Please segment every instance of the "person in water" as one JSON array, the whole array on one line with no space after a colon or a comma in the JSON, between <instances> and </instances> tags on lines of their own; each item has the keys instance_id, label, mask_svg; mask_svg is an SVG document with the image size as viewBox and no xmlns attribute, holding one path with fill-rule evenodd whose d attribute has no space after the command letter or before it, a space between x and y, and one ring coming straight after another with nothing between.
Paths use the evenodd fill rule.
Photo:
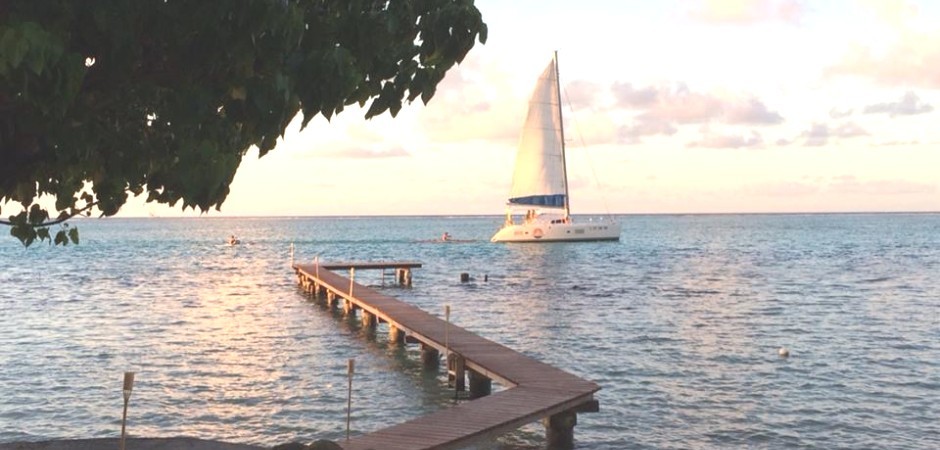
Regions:
<instances>
[{"instance_id":1,"label":"person in water","mask_svg":"<svg viewBox=\"0 0 940 450\"><path fill-rule=\"evenodd\" d=\"M441 235L441 240L447 242L445 241L449 241L451 238L451 237L448 232L444 232L442 236Z\"/></svg>"}]
</instances>

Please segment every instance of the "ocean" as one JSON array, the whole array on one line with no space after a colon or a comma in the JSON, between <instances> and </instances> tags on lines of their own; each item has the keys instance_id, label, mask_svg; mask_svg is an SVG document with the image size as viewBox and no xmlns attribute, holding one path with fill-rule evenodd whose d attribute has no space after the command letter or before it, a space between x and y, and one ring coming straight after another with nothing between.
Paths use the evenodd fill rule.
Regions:
<instances>
[{"instance_id":1,"label":"ocean","mask_svg":"<svg viewBox=\"0 0 940 450\"><path fill-rule=\"evenodd\" d=\"M119 436L123 371L137 372L128 412L128 435L140 437L188 436L262 445L345 437L347 359L355 358L351 421L352 434L365 433L453 405L445 374L422 371L417 348L389 345L386 333L368 334L358 325L309 301L298 288L290 264L292 243L295 261L414 260L422 263L411 288L398 287L379 272L359 271L355 279L441 316L450 305L452 322L523 353L600 384L600 412L579 415L575 436L577 449L845 448L888 449L940 449L940 214L775 214L767 215L622 215L623 233L620 242L536 244L493 244L488 241L502 217L160 218L75 220L83 242L76 247L22 246L12 237L0 238L0 442ZM544 429L536 423L474 447L482 449L526 449L544 447ZM434 243L443 232L466 242ZM243 240L241 246L224 245L231 233ZM472 281L461 284L460 273L470 273ZM790 350L789 359L778 356L781 346Z\"/></svg>"}]
</instances>

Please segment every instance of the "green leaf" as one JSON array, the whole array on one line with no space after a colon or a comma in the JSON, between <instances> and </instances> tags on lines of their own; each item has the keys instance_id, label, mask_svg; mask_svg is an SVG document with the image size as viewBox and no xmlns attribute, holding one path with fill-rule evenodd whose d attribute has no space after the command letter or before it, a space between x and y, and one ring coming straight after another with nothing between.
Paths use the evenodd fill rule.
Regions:
<instances>
[{"instance_id":1,"label":"green leaf","mask_svg":"<svg viewBox=\"0 0 940 450\"><path fill-rule=\"evenodd\" d=\"M7 68L13 68L11 57L17 44L17 33L12 27L0 27L0 69L5 73L7 72Z\"/></svg>"},{"instance_id":2,"label":"green leaf","mask_svg":"<svg viewBox=\"0 0 940 450\"><path fill-rule=\"evenodd\" d=\"M11 45L9 56L9 62L11 67L15 69L19 67L23 59L26 55L29 49L30 45L29 41L21 34L17 33Z\"/></svg>"},{"instance_id":3,"label":"green leaf","mask_svg":"<svg viewBox=\"0 0 940 450\"><path fill-rule=\"evenodd\" d=\"M73 243L78 246L79 242L79 233L77 228L75 227L71 227L68 231L68 236L72 243Z\"/></svg>"},{"instance_id":4,"label":"green leaf","mask_svg":"<svg viewBox=\"0 0 940 450\"><path fill-rule=\"evenodd\" d=\"M36 225L44 223L48 217L48 212L37 204L33 204L29 211L28 222L31 224Z\"/></svg>"},{"instance_id":5,"label":"green leaf","mask_svg":"<svg viewBox=\"0 0 940 450\"><path fill-rule=\"evenodd\" d=\"M45 65L45 55L42 47L38 47L30 56L26 61L28 67L34 74L38 75L42 75L43 70Z\"/></svg>"},{"instance_id":6,"label":"green leaf","mask_svg":"<svg viewBox=\"0 0 940 450\"><path fill-rule=\"evenodd\" d=\"M68 7L71 2L14 0L0 24L0 92L16 99L2 121L3 142L24 143L17 151L27 159L12 165L0 161L0 200L21 205L24 212L12 224L10 233L26 245L38 238L60 245L79 241L72 229L40 231L51 216L64 221L92 202L103 215L114 215L126 204L128 191L171 206L217 208L223 203L242 157L254 146L263 154L273 149L298 110L303 112L302 126L318 114L330 119L349 105L359 102L368 117L399 114L405 101L429 100L446 72L479 41L485 41L488 31L472 0L397 0L392 2L356 0L199 2L197 7L185 2L100 2L93 8ZM53 197L53 208L32 207L38 197ZM95 64L86 67L86 58L95 58Z\"/></svg>"}]
</instances>

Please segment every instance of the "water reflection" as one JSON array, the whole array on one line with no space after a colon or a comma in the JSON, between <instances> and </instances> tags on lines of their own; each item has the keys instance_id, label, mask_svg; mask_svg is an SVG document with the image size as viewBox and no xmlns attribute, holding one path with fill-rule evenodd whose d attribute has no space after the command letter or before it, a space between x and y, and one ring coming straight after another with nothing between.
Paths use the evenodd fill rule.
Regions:
<instances>
[{"instance_id":1,"label":"water reflection","mask_svg":"<svg viewBox=\"0 0 940 450\"><path fill-rule=\"evenodd\" d=\"M774 447L924 448L936 434L940 417L932 404L938 389L935 299L940 296L934 274L940 266L938 215L778 216L640 216L624 220L623 242L497 246L486 241L501 218L411 218L144 220L90 221L83 224L83 245L66 249L37 247L26 250L0 239L0 354L0 441L114 435L123 370L138 370L138 384L131 404L132 434L153 436L190 435L269 445L296 439L342 438L345 425L345 360L356 357L353 432L372 430L432 411L452 401L441 374L422 371L416 346L398 350L388 344L384 325L374 339L358 325L305 300L287 267L291 241L299 258L421 260L412 289L385 287L389 293L438 316L451 304L453 322L504 345L600 383L601 412L580 417L576 433L579 449ZM492 446L539 447L544 432L535 424L503 437ZM444 231L476 242L450 246L420 242ZM247 245L227 248L222 240L235 232ZM775 356L779 344L792 348L788 361ZM468 284L458 281L462 271L475 277Z\"/></svg>"}]
</instances>

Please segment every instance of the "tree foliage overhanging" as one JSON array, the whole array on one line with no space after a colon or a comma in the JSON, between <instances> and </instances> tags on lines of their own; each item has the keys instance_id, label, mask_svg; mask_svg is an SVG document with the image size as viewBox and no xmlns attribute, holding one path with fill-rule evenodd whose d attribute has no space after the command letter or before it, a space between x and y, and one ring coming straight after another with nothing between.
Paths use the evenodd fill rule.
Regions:
<instances>
[{"instance_id":1,"label":"tree foliage overhanging","mask_svg":"<svg viewBox=\"0 0 940 450\"><path fill-rule=\"evenodd\" d=\"M52 238L48 228L76 215L97 210L104 216L114 215L132 194L147 194L146 201L206 210L221 207L242 157L255 145L262 155L271 150L291 120L301 112L304 126L319 113L328 119L351 104L368 105L366 118L388 112L394 117L405 101L429 100L448 69L462 60L477 41L486 42L487 28L472 0L247 0L217 1L189 0L7 0L0 3L0 205L15 205L17 213L2 221L25 246L38 239L63 244L79 240L75 229L62 228ZM36 203L41 195L56 199L52 212Z\"/></svg>"}]
</instances>

